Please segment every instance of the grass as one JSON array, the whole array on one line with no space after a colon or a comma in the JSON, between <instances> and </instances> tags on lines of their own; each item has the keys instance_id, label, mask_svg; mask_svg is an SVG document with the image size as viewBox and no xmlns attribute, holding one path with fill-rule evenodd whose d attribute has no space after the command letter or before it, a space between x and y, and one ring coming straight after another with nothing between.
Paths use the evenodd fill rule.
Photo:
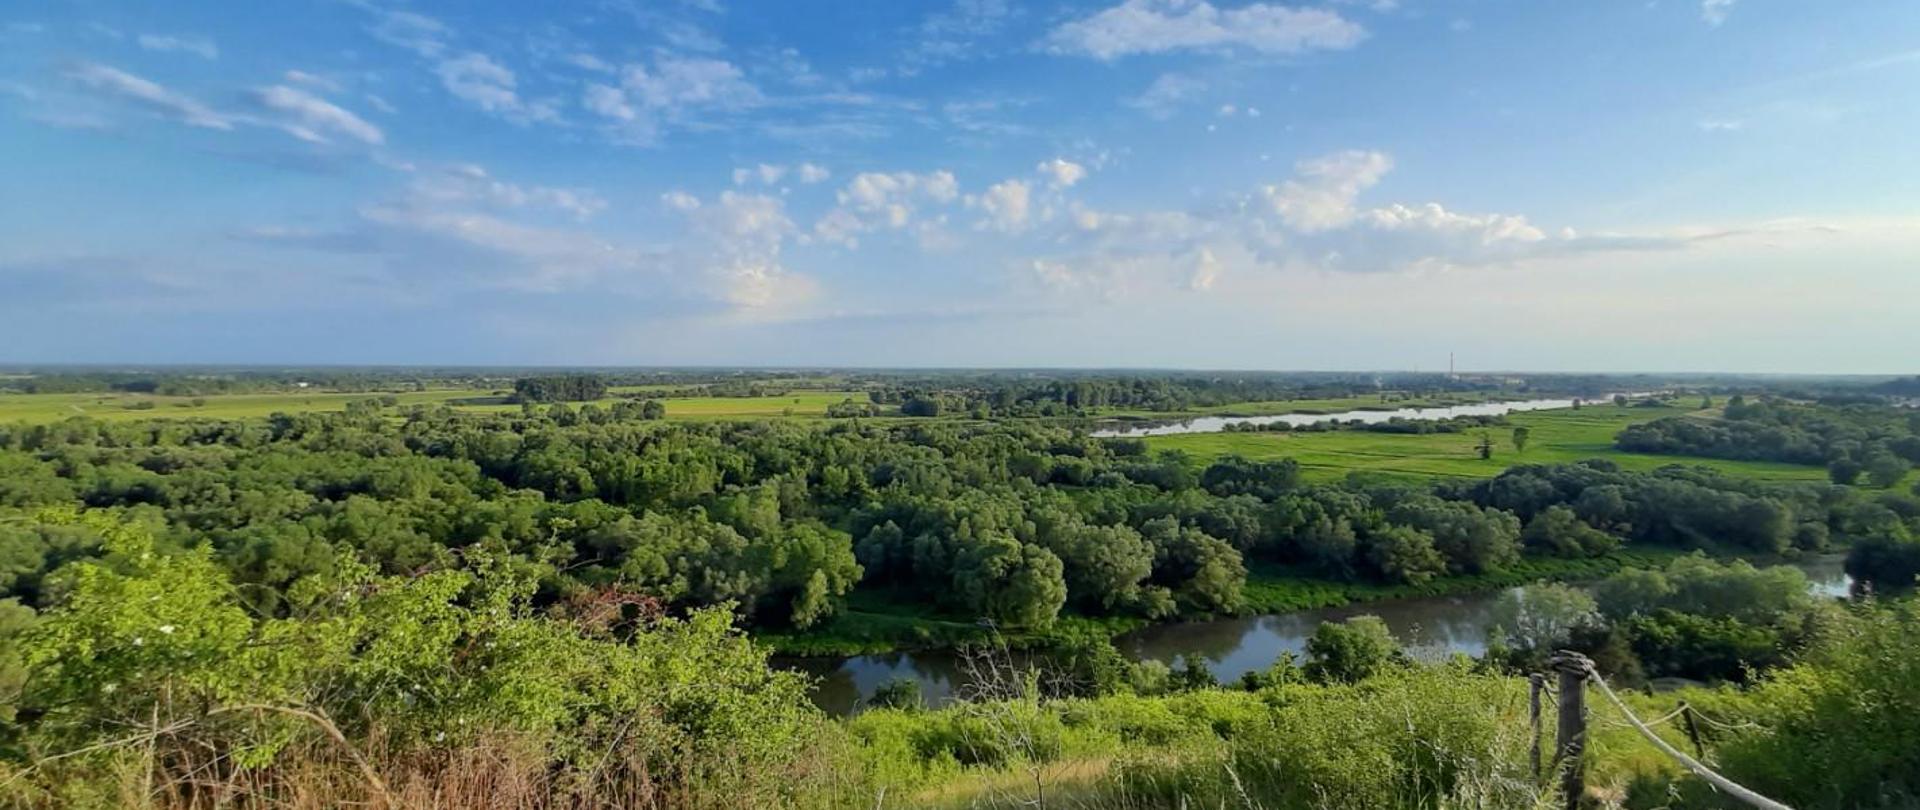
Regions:
<instances>
[{"instance_id":1,"label":"grass","mask_svg":"<svg viewBox=\"0 0 1920 810\"><path fill-rule=\"evenodd\" d=\"M1609 404L1567 409L1515 413L1507 417L1513 426L1527 426L1531 433L1525 452L1515 451L1510 441L1512 426L1489 429L1497 445L1490 460L1478 458L1479 431L1417 435L1380 433L1366 431L1213 433L1149 437L1145 439L1152 451L1175 450L1187 453L1200 465L1223 455L1236 454L1259 460L1296 459L1309 480L1338 480L1355 473L1410 479L1445 477L1491 477L1514 465L1564 463L1602 457L1630 470L1649 470L1677 463L1704 465L1735 475L1770 481L1826 480L1824 468L1780 463L1739 461L1620 452L1613 448L1613 437L1628 424L1699 413L1688 408L1622 407Z\"/></svg>"},{"instance_id":2,"label":"grass","mask_svg":"<svg viewBox=\"0 0 1920 810\"><path fill-rule=\"evenodd\" d=\"M266 417L274 413L340 412L351 402L389 395L396 397L401 407L450 405L466 412L512 412L520 408L495 392L472 389L439 389L388 394L378 393L296 392L179 397L124 393L42 394L0 394L0 422L49 423L80 415L113 422L163 418L241 419ZM691 397L663 398L668 418L689 420L778 417L823 418L827 407L850 397L863 402L864 392L808 390L780 396L750 397ZM614 394L645 394L658 386L637 386L612 389ZM620 400L615 396L596 402L604 408Z\"/></svg>"}]
</instances>

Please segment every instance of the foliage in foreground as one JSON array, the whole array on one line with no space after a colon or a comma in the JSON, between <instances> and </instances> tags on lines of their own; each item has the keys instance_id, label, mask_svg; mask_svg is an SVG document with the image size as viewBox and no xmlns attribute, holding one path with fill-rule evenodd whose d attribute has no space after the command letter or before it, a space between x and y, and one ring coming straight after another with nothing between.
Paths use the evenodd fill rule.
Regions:
<instances>
[{"instance_id":1,"label":"foliage in foreground","mask_svg":"<svg viewBox=\"0 0 1920 810\"><path fill-rule=\"evenodd\" d=\"M0 639L0 652L21 668L0 709L0 801L23 808L146 805L142 792L163 806L267 806L320 794L328 804L406 795L445 796L456 774L469 781L490 766L470 761L479 752L499 771L518 773L536 806L739 806L784 801L810 786L802 758L825 721L806 701L801 676L767 667L765 653L734 631L725 609L670 620L615 592L550 616L531 610L532 584L508 567L478 554L465 565L412 578L379 576L344 558L333 576L296 583L289 618L253 617L222 571L204 552L156 553L146 531L89 518L48 514L48 522L88 520L106 539L106 555L65 569L62 601L27 627Z\"/></svg>"}]
</instances>

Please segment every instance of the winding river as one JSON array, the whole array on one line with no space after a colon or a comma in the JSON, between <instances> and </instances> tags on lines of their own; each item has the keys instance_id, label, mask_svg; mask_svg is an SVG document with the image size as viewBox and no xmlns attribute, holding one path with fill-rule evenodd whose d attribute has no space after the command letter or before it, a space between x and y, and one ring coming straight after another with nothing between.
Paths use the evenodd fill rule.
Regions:
<instances>
[{"instance_id":1,"label":"winding river","mask_svg":"<svg viewBox=\"0 0 1920 810\"><path fill-rule=\"evenodd\" d=\"M1468 404L1451 406L1384 410L1359 410L1331 413L1297 413L1263 416L1212 416L1198 417L1167 423L1154 423L1105 427L1090 433L1097 438L1120 438L1222 432L1230 425L1263 425L1283 423L1296 427L1335 421L1343 422L1382 423L1395 419L1412 420L1440 420L1464 416L1494 416L1523 411L1545 410L1574 407L1575 399L1534 399ZM1600 401L1596 399L1578 400L1584 402Z\"/></svg>"},{"instance_id":2,"label":"winding river","mask_svg":"<svg viewBox=\"0 0 1920 810\"><path fill-rule=\"evenodd\" d=\"M1153 625L1117 638L1115 643L1130 660L1158 660L1174 667L1191 658L1203 662L1220 681L1237 680L1242 674L1267 668L1285 651L1303 654L1307 638L1320 623L1365 614L1381 616L1397 638L1417 657L1439 657L1456 652L1478 655L1484 652L1494 604L1502 591L1454 596L1387 600L1299 612ZM813 700L830 714L853 714L880 685L901 677L919 682L923 698L934 707L951 701L969 682L964 662L951 650L891 653L840 658L793 659L782 662L819 678ZM1810 559L1797 564L1807 574L1813 591L1824 596L1845 597L1851 585L1840 556Z\"/></svg>"}]
</instances>

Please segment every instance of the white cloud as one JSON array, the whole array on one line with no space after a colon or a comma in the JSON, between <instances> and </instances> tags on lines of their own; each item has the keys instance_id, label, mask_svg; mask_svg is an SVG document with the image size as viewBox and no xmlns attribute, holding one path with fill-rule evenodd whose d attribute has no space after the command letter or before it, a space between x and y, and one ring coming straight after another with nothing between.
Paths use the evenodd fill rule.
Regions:
<instances>
[{"instance_id":1,"label":"white cloud","mask_svg":"<svg viewBox=\"0 0 1920 810\"><path fill-rule=\"evenodd\" d=\"M583 106L611 122L608 131L618 142L652 146L659 141L662 124L683 123L701 112L738 110L761 102L761 93L738 68L725 60L664 55L656 57L650 67L639 63L623 66L619 85L590 84L583 95Z\"/></svg>"},{"instance_id":2,"label":"white cloud","mask_svg":"<svg viewBox=\"0 0 1920 810\"><path fill-rule=\"evenodd\" d=\"M648 107L668 111L694 107L738 107L758 101L759 94L737 67L723 59L668 57L656 58L651 70L640 64L627 64L622 75L622 85Z\"/></svg>"},{"instance_id":3,"label":"white cloud","mask_svg":"<svg viewBox=\"0 0 1920 810\"><path fill-rule=\"evenodd\" d=\"M1118 5L1055 28L1046 39L1047 47L1057 53L1085 55L1108 61L1125 55L1158 53L1194 49L1244 49L1273 54L1293 54L1316 50L1338 50L1352 47L1365 37L1365 29L1329 9L1297 8L1260 2L1233 9L1220 9L1205 0L1125 0Z\"/></svg>"},{"instance_id":4,"label":"white cloud","mask_svg":"<svg viewBox=\"0 0 1920 810\"><path fill-rule=\"evenodd\" d=\"M1207 84L1203 81L1180 73L1165 73L1156 78L1140 95L1128 99L1123 103L1141 110L1153 117L1163 119L1171 116L1173 112L1194 96L1206 90Z\"/></svg>"},{"instance_id":5,"label":"white cloud","mask_svg":"<svg viewBox=\"0 0 1920 810\"><path fill-rule=\"evenodd\" d=\"M1018 180L1007 180L989 187L975 202L988 216L981 226L1005 233L1015 233L1026 230L1030 223L1031 211L1031 188L1026 182Z\"/></svg>"},{"instance_id":6,"label":"white cloud","mask_svg":"<svg viewBox=\"0 0 1920 810\"><path fill-rule=\"evenodd\" d=\"M781 254L785 241L799 232L777 197L724 190L712 205L679 208L687 213L695 237L701 244L699 261L702 273L713 294L743 311L762 314L795 308L813 297L818 287L811 278L790 271L782 265Z\"/></svg>"},{"instance_id":7,"label":"white cloud","mask_svg":"<svg viewBox=\"0 0 1920 810\"><path fill-rule=\"evenodd\" d=\"M340 83L328 77L296 69L289 69L283 75L283 79L288 83L301 85L325 92L337 93L344 89Z\"/></svg>"},{"instance_id":8,"label":"white cloud","mask_svg":"<svg viewBox=\"0 0 1920 810\"><path fill-rule=\"evenodd\" d=\"M479 52L469 52L457 57L442 61L435 67L443 85L450 93L482 110L518 124L554 120L558 117L550 103L525 101L518 93L515 73Z\"/></svg>"},{"instance_id":9,"label":"white cloud","mask_svg":"<svg viewBox=\"0 0 1920 810\"><path fill-rule=\"evenodd\" d=\"M67 72L67 76L85 87L108 96L132 103L169 119L192 126L221 130L233 130L233 121L230 116L220 113L192 98L168 89L151 81L111 67L94 63L83 63Z\"/></svg>"},{"instance_id":10,"label":"white cloud","mask_svg":"<svg viewBox=\"0 0 1920 810\"><path fill-rule=\"evenodd\" d=\"M287 120L280 125L288 131L304 140L323 142L328 140L328 135L344 136L368 144L377 145L384 142L384 135L381 130L353 113L303 90L283 85L277 85L256 91L255 99L262 107L285 116Z\"/></svg>"},{"instance_id":11,"label":"white cloud","mask_svg":"<svg viewBox=\"0 0 1920 810\"><path fill-rule=\"evenodd\" d=\"M1304 268L1345 273L1372 273L1515 265L1601 253L1669 251L1726 237L1724 233L1585 236L1567 228L1552 234L1519 214L1459 212L1437 203L1361 206L1358 199L1393 167L1390 155L1351 149L1298 162L1293 177L1260 190L1261 205L1212 206L1196 211L1106 212L1071 203L1065 226L1044 232L1051 254L1032 260L1027 278L1050 290L1103 300L1172 289L1210 291Z\"/></svg>"},{"instance_id":12,"label":"white cloud","mask_svg":"<svg viewBox=\"0 0 1920 810\"><path fill-rule=\"evenodd\" d=\"M949 10L929 15L920 25L919 38L904 57L915 68L935 66L945 62L979 58L985 50L982 41L1000 31L1018 13L1008 0L955 0Z\"/></svg>"},{"instance_id":13,"label":"white cloud","mask_svg":"<svg viewBox=\"0 0 1920 810\"><path fill-rule=\"evenodd\" d=\"M760 181L764 184L771 185L776 183L786 175L787 167L762 163L757 166L756 173Z\"/></svg>"},{"instance_id":14,"label":"white cloud","mask_svg":"<svg viewBox=\"0 0 1920 810\"><path fill-rule=\"evenodd\" d=\"M645 256L638 251L622 248L594 235L574 230L528 225L488 213L465 210L450 210L419 204L372 205L361 209L361 217L374 224L422 233L457 242L505 258L513 264L511 275L483 282L514 289L547 292L578 288L606 280L607 275L634 270L643 264Z\"/></svg>"},{"instance_id":15,"label":"white cloud","mask_svg":"<svg viewBox=\"0 0 1920 810\"><path fill-rule=\"evenodd\" d=\"M1702 0L1700 10L1702 20L1710 26L1717 27L1725 22L1737 0Z\"/></svg>"},{"instance_id":16,"label":"white cloud","mask_svg":"<svg viewBox=\"0 0 1920 810\"><path fill-rule=\"evenodd\" d=\"M701 203L697 197L684 191L675 189L662 194L662 202L670 208L680 211L691 211L700 207Z\"/></svg>"},{"instance_id":17,"label":"white cloud","mask_svg":"<svg viewBox=\"0 0 1920 810\"><path fill-rule=\"evenodd\" d=\"M810 162L806 162L799 165L796 170L797 177L802 183L813 184L825 181L832 175L827 168Z\"/></svg>"},{"instance_id":18,"label":"white cloud","mask_svg":"<svg viewBox=\"0 0 1920 810\"><path fill-rule=\"evenodd\" d=\"M902 229L912 224L918 208L923 205L942 205L951 203L959 197L958 181L950 171L940 170L921 174L906 172L883 173L865 172L857 174L837 194L838 207L831 210L816 223L814 232L823 242L855 246L858 233L879 228Z\"/></svg>"},{"instance_id":19,"label":"white cloud","mask_svg":"<svg viewBox=\"0 0 1920 810\"><path fill-rule=\"evenodd\" d=\"M1037 171L1048 178L1050 185L1057 190L1071 187L1087 176L1087 169L1079 164L1058 157L1038 164Z\"/></svg>"},{"instance_id":20,"label":"white cloud","mask_svg":"<svg viewBox=\"0 0 1920 810\"><path fill-rule=\"evenodd\" d=\"M1359 193L1377 183L1392 167L1391 157L1379 152L1350 150L1296 163L1297 178L1263 188L1263 194L1273 209L1289 227L1306 233L1344 226L1355 217L1354 202Z\"/></svg>"},{"instance_id":21,"label":"white cloud","mask_svg":"<svg viewBox=\"0 0 1920 810\"><path fill-rule=\"evenodd\" d=\"M403 11L377 11L377 19L369 31L378 39L412 51L425 58L437 58L445 51L447 39L451 36L450 30L439 20L416 13Z\"/></svg>"},{"instance_id":22,"label":"white cloud","mask_svg":"<svg viewBox=\"0 0 1920 810\"><path fill-rule=\"evenodd\" d=\"M639 112L634 106L628 103L624 94L618 88L600 84L589 84L583 92L583 106L589 110L607 118L623 122L631 122L638 118Z\"/></svg>"},{"instance_id":23,"label":"white cloud","mask_svg":"<svg viewBox=\"0 0 1920 810\"><path fill-rule=\"evenodd\" d=\"M563 212L577 219L586 219L607 208L606 201L590 189L542 186L538 185L525 186L494 178L484 167L468 164L454 166L445 171L414 181L411 190L416 200L431 203L438 208L484 206L501 209L545 208Z\"/></svg>"},{"instance_id":24,"label":"white cloud","mask_svg":"<svg viewBox=\"0 0 1920 810\"><path fill-rule=\"evenodd\" d=\"M218 59L219 53L216 44L209 38L202 36L180 35L160 35L142 33L137 38L139 46L146 50L160 52L175 52L186 53L210 60Z\"/></svg>"},{"instance_id":25,"label":"white cloud","mask_svg":"<svg viewBox=\"0 0 1920 810\"><path fill-rule=\"evenodd\" d=\"M1197 252L1194 258L1194 269L1188 283L1189 288L1196 291L1207 291L1212 289L1219 277L1221 270L1221 263L1210 249L1202 247Z\"/></svg>"},{"instance_id":26,"label":"white cloud","mask_svg":"<svg viewBox=\"0 0 1920 810\"><path fill-rule=\"evenodd\" d=\"M1742 121L1738 120L1701 120L1697 122L1697 127L1703 131L1710 132L1732 132L1742 130L1746 124Z\"/></svg>"}]
</instances>

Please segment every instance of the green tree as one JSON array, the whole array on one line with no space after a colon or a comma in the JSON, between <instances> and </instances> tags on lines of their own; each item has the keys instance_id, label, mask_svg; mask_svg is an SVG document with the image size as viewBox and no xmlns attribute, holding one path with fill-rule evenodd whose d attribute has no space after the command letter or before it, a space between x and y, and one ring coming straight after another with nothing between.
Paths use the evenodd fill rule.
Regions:
<instances>
[{"instance_id":1,"label":"green tree","mask_svg":"<svg viewBox=\"0 0 1920 810\"><path fill-rule=\"evenodd\" d=\"M1515 426L1512 431L1511 438L1512 444L1516 452L1523 454L1530 438L1530 428L1526 426Z\"/></svg>"},{"instance_id":2,"label":"green tree","mask_svg":"<svg viewBox=\"0 0 1920 810\"><path fill-rule=\"evenodd\" d=\"M1594 528L1581 519L1573 509L1563 505L1554 505L1541 512L1528 522L1521 536L1522 543L1529 548L1562 557L1580 557L1601 556L1617 548L1620 540L1612 535Z\"/></svg>"},{"instance_id":3,"label":"green tree","mask_svg":"<svg viewBox=\"0 0 1920 810\"><path fill-rule=\"evenodd\" d=\"M1884 449L1876 449L1869 452L1861 462L1861 466L1868 481L1876 487L1891 488L1903 479L1911 467L1907 461Z\"/></svg>"},{"instance_id":4,"label":"green tree","mask_svg":"<svg viewBox=\"0 0 1920 810\"><path fill-rule=\"evenodd\" d=\"M1399 648L1384 620L1376 616L1363 615L1350 618L1340 623L1322 622L1306 643L1307 661L1305 672L1309 678L1324 683L1360 681L1379 673L1391 663Z\"/></svg>"},{"instance_id":5,"label":"green tree","mask_svg":"<svg viewBox=\"0 0 1920 810\"><path fill-rule=\"evenodd\" d=\"M1564 644L1578 628L1594 623L1599 619L1595 599L1580 589L1558 583L1549 583L1508 590L1496 601L1492 609L1493 635L1508 645L1523 651L1543 652Z\"/></svg>"}]
</instances>

